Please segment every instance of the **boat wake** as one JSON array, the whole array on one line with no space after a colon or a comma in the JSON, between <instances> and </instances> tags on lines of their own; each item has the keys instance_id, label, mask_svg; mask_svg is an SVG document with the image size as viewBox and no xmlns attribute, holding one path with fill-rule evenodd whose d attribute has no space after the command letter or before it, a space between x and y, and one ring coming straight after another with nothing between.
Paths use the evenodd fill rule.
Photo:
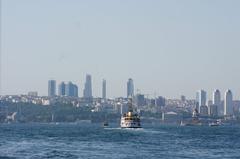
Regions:
<instances>
[{"instance_id":1,"label":"boat wake","mask_svg":"<svg viewBox=\"0 0 240 159\"><path fill-rule=\"evenodd\" d=\"M153 134L164 134L168 132L166 132L161 130L157 130L142 128L125 128L118 127L114 128L103 128L106 130L115 130L119 131L132 132L137 132L146 133L150 134L148 133Z\"/></svg>"}]
</instances>

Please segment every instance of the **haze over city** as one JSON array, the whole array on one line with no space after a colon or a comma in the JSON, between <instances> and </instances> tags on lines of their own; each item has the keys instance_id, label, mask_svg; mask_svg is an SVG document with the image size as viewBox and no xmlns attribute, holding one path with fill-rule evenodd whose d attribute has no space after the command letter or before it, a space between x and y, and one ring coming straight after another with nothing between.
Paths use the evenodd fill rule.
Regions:
<instances>
[{"instance_id":1,"label":"haze over city","mask_svg":"<svg viewBox=\"0 0 240 159\"><path fill-rule=\"evenodd\" d=\"M194 1L186 0L180 1L176 0L164 1L136 1L100 1L54 0L50 1L44 0L33 1L29 0L2 0L1 9L1 94L23 94L29 91L38 91L40 95L47 95L47 80L52 79L59 81L72 81L79 86L79 95L82 96L86 74L92 74L93 96L101 96L102 78L107 80L108 97L126 96L126 83L129 77L134 80L135 89L139 89L142 93L162 95L167 97L178 98L183 94L190 98L195 98L195 92L199 89L205 89L210 97L213 90L217 88L223 92L227 89L231 89L236 99L240 99L240 67L239 63L240 55L240 34L239 7L240 1L234 0L227 1L221 0L214 0L210 1L204 0Z\"/></svg>"},{"instance_id":2,"label":"haze over city","mask_svg":"<svg viewBox=\"0 0 240 159\"><path fill-rule=\"evenodd\" d=\"M113 159L138 158L157 159L162 158L166 159L205 158L217 159L222 158L240 158L240 62L240 0L63 0L0 0L0 158L53 158L64 159L69 158L90 159L109 158Z\"/></svg>"}]
</instances>

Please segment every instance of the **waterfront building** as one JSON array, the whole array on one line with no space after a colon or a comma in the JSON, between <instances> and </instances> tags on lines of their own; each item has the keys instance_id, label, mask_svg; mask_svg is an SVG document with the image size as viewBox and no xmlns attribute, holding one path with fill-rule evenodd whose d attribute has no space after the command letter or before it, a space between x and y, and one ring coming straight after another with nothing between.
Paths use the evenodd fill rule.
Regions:
<instances>
[{"instance_id":1,"label":"waterfront building","mask_svg":"<svg viewBox=\"0 0 240 159\"><path fill-rule=\"evenodd\" d=\"M224 115L233 115L233 96L231 90L228 89L225 93L224 108Z\"/></svg>"},{"instance_id":2,"label":"waterfront building","mask_svg":"<svg viewBox=\"0 0 240 159\"><path fill-rule=\"evenodd\" d=\"M56 94L56 81L54 80L49 80L48 83L48 96L51 97L55 96Z\"/></svg>"},{"instance_id":3,"label":"waterfront building","mask_svg":"<svg viewBox=\"0 0 240 159\"><path fill-rule=\"evenodd\" d=\"M66 84L63 82L61 82L58 87L58 95L61 96L65 96L66 94Z\"/></svg>"},{"instance_id":4,"label":"waterfront building","mask_svg":"<svg viewBox=\"0 0 240 159\"><path fill-rule=\"evenodd\" d=\"M205 105L201 105L200 108L200 114L203 116L208 116L208 107Z\"/></svg>"},{"instance_id":5,"label":"waterfront building","mask_svg":"<svg viewBox=\"0 0 240 159\"><path fill-rule=\"evenodd\" d=\"M133 79L129 78L127 84L127 97L133 97L134 95L134 86Z\"/></svg>"},{"instance_id":6,"label":"waterfront building","mask_svg":"<svg viewBox=\"0 0 240 159\"><path fill-rule=\"evenodd\" d=\"M83 92L83 97L86 98L92 98L92 82L91 75L87 74L86 77L85 86Z\"/></svg>"},{"instance_id":7,"label":"waterfront building","mask_svg":"<svg viewBox=\"0 0 240 159\"><path fill-rule=\"evenodd\" d=\"M121 104L121 115L127 113L128 111L128 105L124 103L125 104Z\"/></svg>"},{"instance_id":8,"label":"waterfront building","mask_svg":"<svg viewBox=\"0 0 240 159\"><path fill-rule=\"evenodd\" d=\"M115 102L114 106L115 110L115 111L117 114L121 114L122 112L122 104L119 102Z\"/></svg>"},{"instance_id":9,"label":"waterfront building","mask_svg":"<svg viewBox=\"0 0 240 159\"><path fill-rule=\"evenodd\" d=\"M217 117L218 115L218 106L213 104L211 105L209 105L209 115L213 117Z\"/></svg>"},{"instance_id":10,"label":"waterfront building","mask_svg":"<svg viewBox=\"0 0 240 159\"><path fill-rule=\"evenodd\" d=\"M107 80L103 79L102 84L102 98L105 99L106 99L106 81Z\"/></svg>"}]
</instances>

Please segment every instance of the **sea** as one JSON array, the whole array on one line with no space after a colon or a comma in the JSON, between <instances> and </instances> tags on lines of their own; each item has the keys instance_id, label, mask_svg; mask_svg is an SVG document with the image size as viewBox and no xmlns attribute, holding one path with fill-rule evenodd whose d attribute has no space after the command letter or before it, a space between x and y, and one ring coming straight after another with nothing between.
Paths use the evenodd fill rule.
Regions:
<instances>
[{"instance_id":1,"label":"sea","mask_svg":"<svg viewBox=\"0 0 240 159\"><path fill-rule=\"evenodd\" d=\"M102 127L102 124L94 124L84 123L80 124L68 123L53 123L47 124L35 123L27 124L0 124L0 158L11 159L41 159L48 158L59 159L63 158L72 159L176 159L218 159L233 158L240 159L240 126L233 125L216 127L202 126L185 126L181 127L177 125L166 125L146 124L140 129L122 129L116 124L111 124L106 128Z\"/></svg>"}]
</instances>

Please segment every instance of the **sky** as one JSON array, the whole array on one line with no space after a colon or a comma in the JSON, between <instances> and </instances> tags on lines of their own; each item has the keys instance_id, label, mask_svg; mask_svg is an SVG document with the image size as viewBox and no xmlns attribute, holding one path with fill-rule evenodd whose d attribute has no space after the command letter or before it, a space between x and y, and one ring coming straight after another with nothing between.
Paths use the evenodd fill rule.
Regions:
<instances>
[{"instance_id":1,"label":"sky","mask_svg":"<svg viewBox=\"0 0 240 159\"><path fill-rule=\"evenodd\" d=\"M180 98L180 95L184 95L188 98L195 98L196 91L200 89L206 90L210 99L214 89L219 88L223 96L226 89L232 89L235 100L240 98L240 0L125 0L49 0L2 0L1 11L1 94L25 94L29 91L38 91L40 95L47 95L47 81L54 78L59 83L63 81L71 81L79 85L79 95L82 96L86 73L92 75L94 96L101 96L101 85L102 79L107 79L107 97L126 96L126 83L129 77L134 80L135 92L146 94L150 96L159 95L169 98Z\"/></svg>"}]
</instances>

